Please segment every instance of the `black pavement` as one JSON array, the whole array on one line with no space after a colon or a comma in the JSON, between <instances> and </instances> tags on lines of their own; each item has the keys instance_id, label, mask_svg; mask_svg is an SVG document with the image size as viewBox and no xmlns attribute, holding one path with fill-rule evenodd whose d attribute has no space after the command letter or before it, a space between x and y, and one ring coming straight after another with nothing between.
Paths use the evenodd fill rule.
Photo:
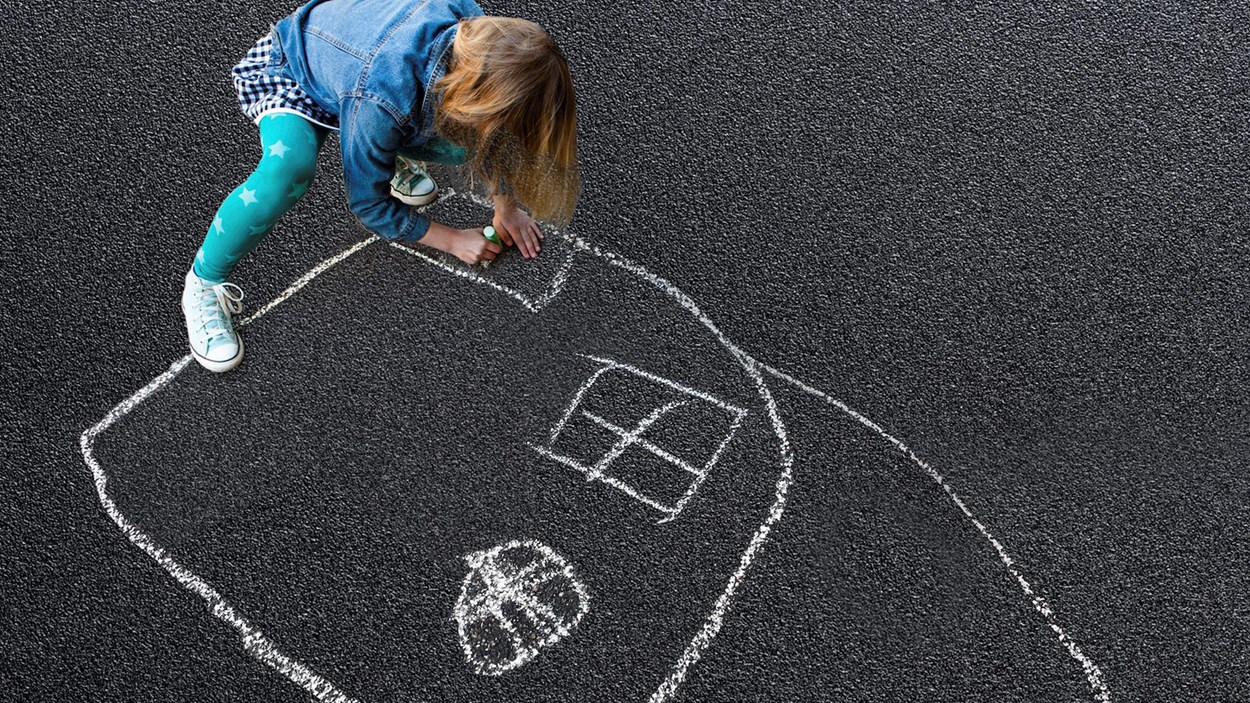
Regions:
<instances>
[{"instance_id":1,"label":"black pavement","mask_svg":"<svg viewBox=\"0 0 1250 703\"><path fill-rule=\"evenodd\" d=\"M178 299L182 278L214 208L258 158L255 129L235 108L227 71L288 4L6 4L9 36L4 260L6 353L0 697L22 701L292 700L601 700L1124 701L1249 699L1247 341L1250 14L1241 9L1124 4L981 9L969 3L632 6L608 3L486 3L487 13L526 16L547 27L566 52L577 81L585 194L574 221L531 263L512 252L486 273L373 241L344 208L337 136L326 143L316 185L237 272L252 313L326 259L368 241L242 329L248 359L226 376L188 365ZM456 195L430 211L454 224L486 224L487 211ZM158 387L101 429L85 455L79 437L173 365Z\"/></svg>"}]
</instances>

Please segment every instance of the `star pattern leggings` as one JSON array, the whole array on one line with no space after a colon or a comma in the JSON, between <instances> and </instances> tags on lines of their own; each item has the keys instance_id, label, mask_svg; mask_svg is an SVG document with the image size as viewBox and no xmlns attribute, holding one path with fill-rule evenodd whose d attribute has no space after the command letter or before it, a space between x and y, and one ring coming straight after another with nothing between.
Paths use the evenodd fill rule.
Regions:
<instances>
[{"instance_id":1,"label":"star pattern leggings","mask_svg":"<svg viewBox=\"0 0 1250 703\"><path fill-rule=\"evenodd\" d=\"M275 112L263 116L258 123L263 155L253 173L221 202L193 264L196 276L214 283L224 282L233 271L239 260L255 248L272 229L277 220L293 206L309 188L314 178L318 153L330 130L293 113Z\"/></svg>"},{"instance_id":2,"label":"star pattern leggings","mask_svg":"<svg viewBox=\"0 0 1250 703\"><path fill-rule=\"evenodd\" d=\"M225 282L241 258L253 250L269 233L275 224L308 190L314 178L318 154L330 130L297 114L286 112L274 112L263 115L258 123L263 155L253 173L226 197L217 210L193 264L196 275L210 283ZM451 164L465 163L466 154L462 148L440 137L435 137L416 148L402 150L403 155L411 160Z\"/></svg>"}]
</instances>

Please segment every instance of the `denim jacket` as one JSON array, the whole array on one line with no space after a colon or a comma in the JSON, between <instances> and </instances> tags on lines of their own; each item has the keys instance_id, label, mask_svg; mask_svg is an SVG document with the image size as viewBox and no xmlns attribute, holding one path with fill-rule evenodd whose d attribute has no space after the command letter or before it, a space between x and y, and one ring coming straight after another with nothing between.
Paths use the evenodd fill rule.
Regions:
<instances>
[{"instance_id":1,"label":"denim jacket","mask_svg":"<svg viewBox=\"0 0 1250 703\"><path fill-rule=\"evenodd\" d=\"M418 146L434 137L435 100L428 88L445 73L459 18L484 14L474 0L311 0L272 26L274 44L266 73L291 78L317 103L339 117L344 184L350 209L365 227L385 239L411 242L422 238L430 226L428 218L389 195L396 152Z\"/></svg>"}]
</instances>

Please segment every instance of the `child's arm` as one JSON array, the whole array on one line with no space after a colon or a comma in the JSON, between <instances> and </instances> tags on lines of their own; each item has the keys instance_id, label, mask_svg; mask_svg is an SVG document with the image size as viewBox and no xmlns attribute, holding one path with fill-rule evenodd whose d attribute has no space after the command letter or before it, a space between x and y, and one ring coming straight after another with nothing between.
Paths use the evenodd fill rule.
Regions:
<instances>
[{"instance_id":1,"label":"child's arm","mask_svg":"<svg viewBox=\"0 0 1250 703\"><path fill-rule=\"evenodd\" d=\"M342 102L341 139L344 177L349 207L365 227L382 238L410 245L418 242L449 253L471 265L493 259L502 250L500 246L485 239L481 228L458 230L433 221L424 215L391 197L389 183L393 172L400 131L394 116L378 101L365 97L349 97Z\"/></svg>"},{"instance_id":2,"label":"child's arm","mask_svg":"<svg viewBox=\"0 0 1250 703\"><path fill-rule=\"evenodd\" d=\"M388 108L378 101L364 96L350 96L341 100L341 142L344 183L349 208L365 228L384 239L408 243L422 240L430 223L427 217L393 198L390 193L390 181L401 133L399 124Z\"/></svg>"},{"instance_id":3,"label":"child's arm","mask_svg":"<svg viewBox=\"0 0 1250 703\"><path fill-rule=\"evenodd\" d=\"M505 244L511 246L515 243L525 258L535 258L541 250L540 243L544 236L541 230L525 211L518 207L514 199L507 194L494 197L494 212L493 225Z\"/></svg>"}]
</instances>

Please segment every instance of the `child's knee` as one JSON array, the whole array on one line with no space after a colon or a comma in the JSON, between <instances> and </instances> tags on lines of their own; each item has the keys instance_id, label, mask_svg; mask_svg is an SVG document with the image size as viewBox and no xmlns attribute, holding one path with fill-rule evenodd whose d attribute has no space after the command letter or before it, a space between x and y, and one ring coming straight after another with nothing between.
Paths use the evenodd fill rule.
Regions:
<instances>
[{"instance_id":1,"label":"child's knee","mask_svg":"<svg viewBox=\"0 0 1250 703\"><path fill-rule=\"evenodd\" d=\"M296 203L311 186L316 170L316 152L301 155L291 150L280 157L275 154L267 154L246 181L239 195L245 207L252 211L251 216L259 221L272 222Z\"/></svg>"},{"instance_id":2,"label":"child's knee","mask_svg":"<svg viewBox=\"0 0 1250 703\"><path fill-rule=\"evenodd\" d=\"M256 172L264 174L287 185L300 184L309 184L315 178L317 155L315 150L299 148L286 148L280 143L269 149L258 165Z\"/></svg>"}]
</instances>

